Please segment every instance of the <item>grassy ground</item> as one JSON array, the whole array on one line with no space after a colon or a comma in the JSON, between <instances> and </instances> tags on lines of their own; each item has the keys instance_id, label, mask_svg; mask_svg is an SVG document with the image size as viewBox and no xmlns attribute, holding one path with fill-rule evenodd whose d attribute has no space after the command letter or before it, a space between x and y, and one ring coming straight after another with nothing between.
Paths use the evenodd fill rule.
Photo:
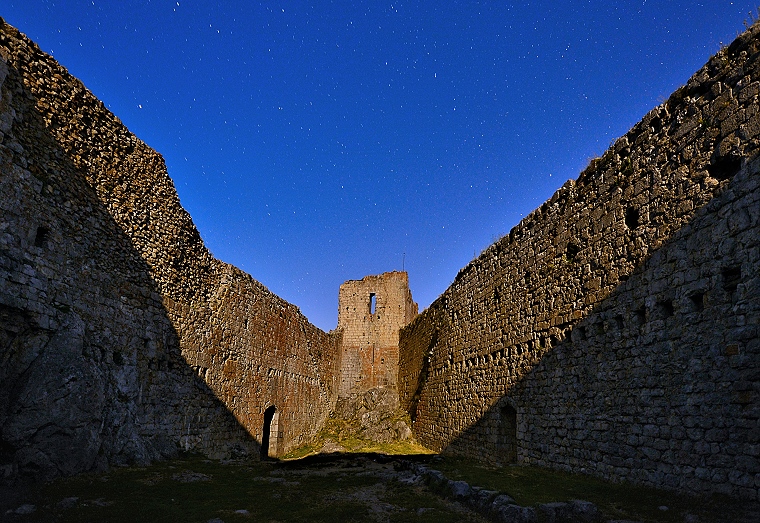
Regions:
<instances>
[{"instance_id":1,"label":"grassy ground","mask_svg":"<svg viewBox=\"0 0 760 523\"><path fill-rule=\"evenodd\" d=\"M396 457L380 454L346 454L342 455L317 455L286 461L226 463L190 456L141 468L115 469L106 474L84 475L57 481L24 498L23 502L35 505L35 512L28 515L0 515L0 521L71 522L219 522L331 522L335 521L420 522L483 522L482 517L439 497L416 480L413 473L401 468ZM493 469L465 459L417 454L405 458L424 462L431 468L441 470L451 479L463 479L472 485L506 492L524 506L573 499L583 499L595 503L606 518L646 522L681 523L694 515L699 523L724 522L757 523L758 506L719 498L691 498L657 490L609 483L585 476L568 474L534 467L509 466Z\"/></svg>"},{"instance_id":2,"label":"grassy ground","mask_svg":"<svg viewBox=\"0 0 760 523\"><path fill-rule=\"evenodd\" d=\"M480 517L442 499L422 487L401 483L392 465L378 463L367 457L356 456L346 460L248 463L222 463L194 457L160 463L146 468L116 469L105 475L84 475L56 482L44 488L31 502L37 505L37 511L28 516L13 516L17 521L71 522L206 522L217 518L227 523L259 521L318 522L352 521L427 522L484 521Z\"/></svg>"}]
</instances>

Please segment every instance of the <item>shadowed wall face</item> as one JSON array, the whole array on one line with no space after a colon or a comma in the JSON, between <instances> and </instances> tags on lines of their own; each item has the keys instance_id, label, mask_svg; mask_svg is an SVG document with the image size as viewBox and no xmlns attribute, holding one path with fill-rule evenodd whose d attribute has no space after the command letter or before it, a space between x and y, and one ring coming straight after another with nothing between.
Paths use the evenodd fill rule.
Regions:
<instances>
[{"instance_id":1,"label":"shadowed wall face","mask_svg":"<svg viewBox=\"0 0 760 523\"><path fill-rule=\"evenodd\" d=\"M318 429L334 404L339 336L326 334L309 323L296 307L279 298L243 272L213 258L180 202L161 156L141 142L77 80L19 32L0 20L0 340L0 469L4 478L24 473L43 479L118 463L143 462L184 449L221 457L233 454L258 455L266 407L278 405L277 453L286 452Z\"/></svg>"},{"instance_id":2,"label":"shadowed wall face","mask_svg":"<svg viewBox=\"0 0 760 523\"><path fill-rule=\"evenodd\" d=\"M43 118L19 68L38 68L42 77L47 64L30 58L37 50L5 26L0 31L0 480L28 477L45 480L114 464L145 463L192 447L212 455L253 452L258 447L206 385L195 376L182 357L176 331L166 312L148 267L72 159L46 127L52 122ZM63 77L53 72L36 82L63 82ZM132 146L128 142L112 145L116 148ZM77 93L75 85L67 85L70 93Z\"/></svg>"},{"instance_id":3,"label":"shadowed wall face","mask_svg":"<svg viewBox=\"0 0 760 523\"><path fill-rule=\"evenodd\" d=\"M407 272L389 272L379 275L366 277L361 280L350 280L341 285L339 292L339 304L338 327L342 332L339 396L346 397L352 394L364 392L375 387L396 387L398 376L398 355L399 329L410 322L417 315L417 306L414 302L408 284Z\"/></svg>"},{"instance_id":4,"label":"shadowed wall face","mask_svg":"<svg viewBox=\"0 0 760 523\"><path fill-rule=\"evenodd\" d=\"M713 58L664 104L654 110L591 165L458 274L452 286L401 333L399 383L402 402L410 411L418 438L434 449L501 462L509 461L509 451L501 443L505 401L515 410L516 460L692 492L721 492L756 500L760 405L756 386L760 369L760 243L760 177L757 159L760 141L760 42L756 25Z\"/></svg>"}]
</instances>

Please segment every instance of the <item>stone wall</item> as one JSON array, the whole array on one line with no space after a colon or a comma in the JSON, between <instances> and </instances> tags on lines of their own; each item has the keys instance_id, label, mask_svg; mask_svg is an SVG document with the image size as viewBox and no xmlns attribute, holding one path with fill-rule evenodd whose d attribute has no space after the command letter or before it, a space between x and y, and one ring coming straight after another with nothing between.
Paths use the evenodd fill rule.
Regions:
<instances>
[{"instance_id":1,"label":"stone wall","mask_svg":"<svg viewBox=\"0 0 760 523\"><path fill-rule=\"evenodd\" d=\"M350 280L342 284L339 291L339 302L338 325L343 337L341 351L339 397L345 397L377 387L395 388L397 382L399 329L407 324L417 315L418 309L409 289L407 273L395 271L366 277L361 280Z\"/></svg>"},{"instance_id":2,"label":"stone wall","mask_svg":"<svg viewBox=\"0 0 760 523\"><path fill-rule=\"evenodd\" d=\"M277 409L277 438L270 439L270 455L278 456L306 442L323 424L335 404L337 385L337 356L341 339L340 334L327 334L310 324L297 308L274 295L247 274L232 266L219 262L221 277L208 301L205 320L188 322L183 353L187 361L212 388L220 399L232 410L239 421L257 440L261 442L264 411L272 405ZM195 311L186 310L184 317L192 317Z\"/></svg>"},{"instance_id":3,"label":"stone wall","mask_svg":"<svg viewBox=\"0 0 760 523\"><path fill-rule=\"evenodd\" d=\"M278 411L269 453L281 454L315 432L331 409L335 399L339 335L326 334L310 324L299 310L276 296L246 274L211 257L187 212L182 208L161 156L140 141L77 80L23 35L0 20L0 476L47 478L119 463L146 462L183 448L217 456L258 452L264 426L264 411L273 405Z\"/></svg>"},{"instance_id":4,"label":"stone wall","mask_svg":"<svg viewBox=\"0 0 760 523\"><path fill-rule=\"evenodd\" d=\"M696 493L719 492L756 500L760 486L760 297L760 163L757 159L760 140L760 26L755 25L712 59L664 103L653 110L582 173L458 273L452 285L401 334L399 384L402 403L410 412L418 440L433 449L497 462L517 461Z\"/></svg>"}]
</instances>

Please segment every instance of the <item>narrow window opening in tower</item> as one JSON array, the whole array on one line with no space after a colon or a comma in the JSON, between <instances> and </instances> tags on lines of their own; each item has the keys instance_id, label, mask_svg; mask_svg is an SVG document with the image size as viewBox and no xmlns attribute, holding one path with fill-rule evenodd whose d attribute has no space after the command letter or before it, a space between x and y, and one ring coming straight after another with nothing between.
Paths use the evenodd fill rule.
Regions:
<instances>
[{"instance_id":1,"label":"narrow window opening in tower","mask_svg":"<svg viewBox=\"0 0 760 523\"><path fill-rule=\"evenodd\" d=\"M634 321L637 327L643 326L646 322L646 309L643 305L634 311Z\"/></svg>"},{"instance_id":2,"label":"narrow window opening in tower","mask_svg":"<svg viewBox=\"0 0 760 523\"><path fill-rule=\"evenodd\" d=\"M370 293L370 297L369 304L370 314L374 315L376 312L376 294L374 293Z\"/></svg>"}]
</instances>

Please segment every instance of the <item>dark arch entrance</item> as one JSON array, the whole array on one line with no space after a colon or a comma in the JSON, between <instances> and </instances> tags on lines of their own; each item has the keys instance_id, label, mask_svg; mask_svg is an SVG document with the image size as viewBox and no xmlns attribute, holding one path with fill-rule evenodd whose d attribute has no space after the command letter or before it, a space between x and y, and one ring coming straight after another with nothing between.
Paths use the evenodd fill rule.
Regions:
<instances>
[{"instance_id":1,"label":"dark arch entrance","mask_svg":"<svg viewBox=\"0 0 760 523\"><path fill-rule=\"evenodd\" d=\"M262 460L268 459L270 455L270 438L272 430L272 424L277 408L273 405L267 408L264 413L264 416L260 456Z\"/></svg>"},{"instance_id":2,"label":"dark arch entrance","mask_svg":"<svg viewBox=\"0 0 760 523\"><path fill-rule=\"evenodd\" d=\"M499 410L500 426L499 442L500 450L503 454L506 462L513 463L517 461L517 413L514 407L505 401L500 406Z\"/></svg>"}]
</instances>

